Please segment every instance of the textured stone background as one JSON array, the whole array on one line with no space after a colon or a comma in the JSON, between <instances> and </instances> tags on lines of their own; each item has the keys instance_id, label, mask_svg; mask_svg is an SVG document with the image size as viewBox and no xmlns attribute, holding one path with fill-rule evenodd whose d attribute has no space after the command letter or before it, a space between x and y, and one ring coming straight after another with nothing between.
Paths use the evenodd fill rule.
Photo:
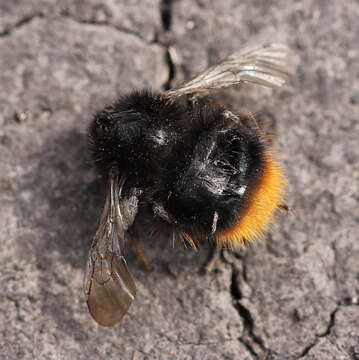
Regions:
<instances>
[{"instance_id":1,"label":"textured stone background","mask_svg":"<svg viewBox=\"0 0 359 360\"><path fill-rule=\"evenodd\" d=\"M359 218L358 214L359 172L359 61L359 2L354 0L332 1L303 0L294 2L284 0L222 1L89 0L0 0L0 359L199 359L279 360L288 359L359 359ZM288 204L297 208L294 214L278 215L278 222L264 241L237 254L224 252L220 269L209 276L199 276L197 271L209 252L205 246L196 253L164 238L146 246L156 270L146 274L133 254L129 254L129 262L139 288L137 299L120 325L110 329L99 327L89 316L82 291L82 275L88 248L103 201L101 183L92 169L87 155L86 130L93 112L122 92L141 87L165 88L204 69L232 51L257 38L285 41L297 51L301 60L297 75L282 89L272 91L247 85L225 93L225 97L236 109L255 112L275 130L277 148L289 177Z\"/></svg>"}]
</instances>

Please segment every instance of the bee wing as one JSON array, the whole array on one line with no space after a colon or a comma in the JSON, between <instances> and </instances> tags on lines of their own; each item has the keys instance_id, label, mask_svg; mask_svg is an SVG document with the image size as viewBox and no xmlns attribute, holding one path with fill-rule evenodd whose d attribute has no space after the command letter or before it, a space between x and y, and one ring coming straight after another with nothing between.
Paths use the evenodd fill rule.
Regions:
<instances>
[{"instance_id":1,"label":"bee wing","mask_svg":"<svg viewBox=\"0 0 359 360\"><path fill-rule=\"evenodd\" d=\"M87 304L90 312L93 317L100 325L107 326L112 326L121 320L128 310L136 294L136 287L133 279L128 270L126 261L124 255L124 250L126 235L126 231L133 221L137 211L137 201L120 198L123 183L123 179L119 180L117 172L112 171L110 175L109 187L105 205L100 221L99 227L94 237L89 254L84 282L84 290L87 297Z\"/></svg>"},{"instance_id":2,"label":"bee wing","mask_svg":"<svg viewBox=\"0 0 359 360\"><path fill-rule=\"evenodd\" d=\"M188 82L166 92L169 97L178 97L184 95L193 95L197 93L202 93L214 89L222 88L246 82L252 83L272 88L282 86L288 78L290 74L294 72L296 65L296 60L294 54L286 45L277 43L271 43L262 46L249 48L243 51L237 52L228 57L218 64L211 67Z\"/></svg>"}]
</instances>

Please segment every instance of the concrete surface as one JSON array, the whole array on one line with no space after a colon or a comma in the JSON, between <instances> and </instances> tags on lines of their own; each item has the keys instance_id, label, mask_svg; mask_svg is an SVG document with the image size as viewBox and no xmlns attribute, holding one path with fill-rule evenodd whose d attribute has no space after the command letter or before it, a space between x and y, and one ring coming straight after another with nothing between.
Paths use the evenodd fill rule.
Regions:
<instances>
[{"instance_id":1,"label":"concrete surface","mask_svg":"<svg viewBox=\"0 0 359 360\"><path fill-rule=\"evenodd\" d=\"M359 47L359 1L272 0L240 1L196 0L138 1L0 0L0 359L189 359L208 360L359 359L359 217L358 213L359 171ZM297 212L287 215L279 214L277 222L265 240L237 254L224 252L219 270L208 276L200 276L197 270L207 256L208 248L203 246L197 253L163 238L145 245L155 267L155 272L146 273L131 252L128 260L140 291L129 313L120 325L110 329L98 327L88 314L82 290L83 271L89 245L102 206L103 188L91 166L87 152L86 130L93 112L123 92L142 87L165 88L193 75L246 43L258 39L284 40L297 51L301 60L297 75L284 88L274 91L247 85L220 95L238 110L254 112L275 131L278 153L285 166L289 183L287 201Z\"/></svg>"}]
</instances>

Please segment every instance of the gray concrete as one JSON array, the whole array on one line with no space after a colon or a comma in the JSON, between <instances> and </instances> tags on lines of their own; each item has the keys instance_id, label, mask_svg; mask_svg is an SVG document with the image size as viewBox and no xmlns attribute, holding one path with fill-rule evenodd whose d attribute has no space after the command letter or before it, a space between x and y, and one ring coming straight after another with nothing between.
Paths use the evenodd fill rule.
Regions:
<instances>
[{"instance_id":1,"label":"gray concrete","mask_svg":"<svg viewBox=\"0 0 359 360\"><path fill-rule=\"evenodd\" d=\"M359 219L358 212L359 170L359 48L359 1L291 1L181 0L170 2L129 0L91 1L22 0L12 1L0 0L0 302L0 359L199 359L273 360L296 359L359 359ZM82 290L83 270L88 248L102 206L103 188L91 166L87 152L86 131L92 113L124 91L151 86L157 90L187 78L245 44L258 38L288 42L298 53L302 62L296 76L282 89L272 91L247 85L220 95L236 109L254 112L275 131L277 151L285 166L289 184L286 202L297 211L288 215L279 214L278 221L264 240L238 254L224 252L219 270L208 276L200 276L197 270L207 256L208 248L204 246L195 252L165 238L147 241L146 248L156 270L147 274L132 253L128 259L139 289L135 302L121 324L111 329L101 328L89 317ZM172 64L165 55L170 45L172 56Z\"/></svg>"}]
</instances>

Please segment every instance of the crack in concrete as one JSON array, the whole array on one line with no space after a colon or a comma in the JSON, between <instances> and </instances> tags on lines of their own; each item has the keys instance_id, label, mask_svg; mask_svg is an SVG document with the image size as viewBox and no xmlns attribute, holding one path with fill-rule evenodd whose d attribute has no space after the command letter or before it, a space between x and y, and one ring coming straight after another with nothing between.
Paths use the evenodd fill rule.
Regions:
<instances>
[{"instance_id":1,"label":"crack in concrete","mask_svg":"<svg viewBox=\"0 0 359 360\"><path fill-rule=\"evenodd\" d=\"M160 11L162 27L162 31L165 33L170 33L172 25L173 3L174 0L162 0L160 6ZM165 62L168 68L168 77L166 81L163 85L163 90L168 90L172 88L172 82L175 76L176 71L176 67L175 63L172 58L171 51L171 46L168 44L163 44L157 40L157 42L161 44L165 49Z\"/></svg>"},{"instance_id":2,"label":"crack in concrete","mask_svg":"<svg viewBox=\"0 0 359 360\"><path fill-rule=\"evenodd\" d=\"M238 339L256 359L267 359L276 355L276 353L265 347L262 339L254 332L255 325L254 320L250 312L240 301L243 297L242 292L238 284L237 277L239 275L239 271L235 267L233 263L224 258L225 262L232 266L231 283L231 292L235 307L240 316L243 320L245 331L242 337ZM352 306L359 305L351 299L345 299L341 302L338 302L337 306L330 314L330 318L327 326L324 332L316 335L315 341L306 346L299 356L292 358L297 359L302 359L308 354L310 350L316 346L321 338L324 338L330 334L335 324L335 318L338 311L342 306ZM245 259L235 257L242 262L242 271L240 275L243 281L250 287L247 277ZM247 296L246 299L251 300Z\"/></svg>"},{"instance_id":3,"label":"crack in concrete","mask_svg":"<svg viewBox=\"0 0 359 360\"><path fill-rule=\"evenodd\" d=\"M30 23L35 19L40 18L44 18L44 14L42 13L34 13L36 14L29 15L22 18L13 25L6 28L1 32L0 33L0 37L5 37L10 36L13 32L13 31L26 25Z\"/></svg>"},{"instance_id":4,"label":"crack in concrete","mask_svg":"<svg viewBox=\"0 0 359 360\"><path fill-rule=\"evenodd\" d=\"M155 42L154 40L148 41L137 31L130 28L125 27L117 25L105 20L99 20L101 21L93 20L84 20L80 19L73 15L65 11L61 12L61 18L67 18L71 19L79 24L84 24L98 26L106 26L118 31L122 33L132 35L136 37L147 44L152 44ZM43 19L47 17L42 13L37 13L25 17L21 19L13 25L5 29L4 31L0 32L0 37L10 36L15 29L20 28L32 22L35 18L41 18Z\"/></svg>"},{"instance_id":5,"label":"crack in concrete","mask_svg":"<svg viewBox=\"0 0 359 360\"><path fill-rule=\"evenodd\" d=\"M162 0L160 5L161 17L162 27L164 31L169 31L171 30L172 20L173 4L173 0Z\"/></svg>"},{"instance_id":6,"label":"crack in concrete","mask_svg":"<svg viewBox=\"0 0 359 360\"><path fill-rule=\"evenodd\" d=\"M159 40L159 34L154 34L154 38L151 40L146 40L141 34L141 33L133 29L117 25L114 24L106 20L88 20L80 19L64 10L59 17L72 19L74 21L79 24L98 26L103 26L111 28L123 34L126 34L134 36L143 42L148 45L156 44L162 47L165 51L164 62L168 70L168 76L162 87L163 90L169 90L172 86L172 82L175 76L176 70L176 66L171 54L171 46L168 41L162 42L164 41ZM162 26L162 33L170 33L172 22L172 16L173 0L162 0L160 7L160 14ZM46 17L43 13L40 12L24 17L13 25L0 32L0 38L10 36L12 35L13 31L30 23L35 19L40 18L44 19Z\"/></svg>"},{"instance_id":7,"label":"crack in concrete","mask_svg":"<svg viewBox=\"0 0 359 360\"><path fill-rule=\"evenodd\" d=\"M335 317L340 307L339 304L331 313L328 325L326 329L323 333L319 334L316 335L316 337L315 341L310 344L304 348L304 349L301 353L296 359L300 359L305 357L309 352L310 350L316 346L321 338L324 338L329 335L332 329L335 325Z\"/></svg>"},{"instance_id":8,"label":"crack in concrete","mask_svg":"<svg viewBox=\"0 0 359 360\"><path fill-rule=\"evenodd\" d=\"M153 41L148 41L137 31L130 28L125 27L114 24L106 20L90 20L80 19L73 15L65 11L64 10L61 14L62 17L71 19L75 21L79 24L98 26L103 26L111 28L121 33L132 35L136 37L145 43L150 45L151 44L155 42Z\"/></svg>"},{"instance_id":9,"label":"crack in concrete","mask_svg":"<svg viewBox=\"0 0 359 360\"><path fill-rule=\"evenodd\" d=\"M69 18L75 21L80 24L92 25L97 26L106 26L111 28L122 33L132 35L136 37L148 45L156 44L162 47L165 51L164 60L168 70L168 76L162 87L163 90L169 90L172 86L172 82L175 76L176 70L175 62L173 61L171 53L171 48L170 43L159 40L159 34L154 34L153 40L146 40L141 34L141 33L133 29L117 25L114 24L106 20L86 20L80 19L73 15L63 10L61 16L65 18ZM169 33L171 30L172 20L172 16L173 0L162 0L160 6L160 15L163 33Z\"/></svg>"},{"instance_id":10,"label":"crack in concrete","mask_svg":"<svg viewBox=\"0 0 359 360\"><path fill-rule=\"evenodd\" d=\"M240 300L243 298L241 290L236 280L238 273L233 264L231 264L232 268L231 280L231 284L230 289L235 308L243 321L244 331L242 336L238 339L255 358L258 359L264 355L272 352L266 348L262 339L255 332L255 326L253 317L249 309L242 304Z\"/></svg>"},{"instance_id":11,"label":"crack in concrete","mask_svg":"<svg viewBox=\"0 0 359 360\"><path fill-rule=\"evenodd\" d=\"M22 321L24 320L20 314L20 305L19 300L15 297L11 295L6 295L6 298L11 302L14 304L16 312L16 316L17 320Z\"/></svg>"}]
</instances>

